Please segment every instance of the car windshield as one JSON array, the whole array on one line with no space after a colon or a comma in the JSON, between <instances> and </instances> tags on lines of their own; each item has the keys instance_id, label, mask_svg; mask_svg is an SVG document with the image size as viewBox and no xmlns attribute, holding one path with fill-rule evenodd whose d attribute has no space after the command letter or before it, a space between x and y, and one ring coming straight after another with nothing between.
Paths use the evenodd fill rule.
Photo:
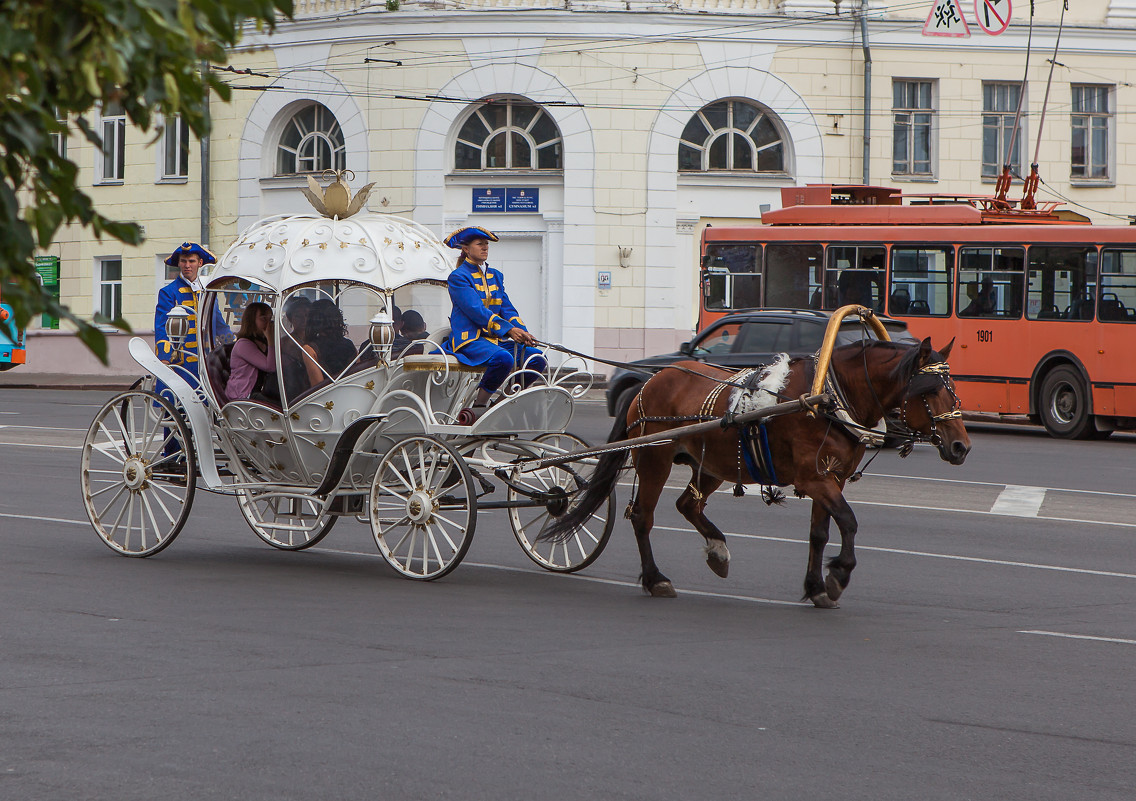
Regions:
<instances>
[{"instance_id":1,"label":"car windshield","mask_svg":"<svg viewBox=\"0 0 1136 801\"><path fill-rule=\"evenodd\" d=\"M718 355L729 353L735 345L741 327L740 323L730 322L713 327L695 341L692 352L695 357L704 357L710 355Z\"/></svg>"}]
</instances>

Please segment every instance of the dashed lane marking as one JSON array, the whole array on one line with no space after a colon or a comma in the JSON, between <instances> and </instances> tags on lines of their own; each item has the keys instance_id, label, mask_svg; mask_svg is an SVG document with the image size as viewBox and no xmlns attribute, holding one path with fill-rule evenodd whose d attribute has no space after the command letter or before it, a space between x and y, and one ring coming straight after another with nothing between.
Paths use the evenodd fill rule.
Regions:
<instances>
[{"instance_id":1,"label":"dashed lane marking","mask_svg":"<svg viewBox=\"0 0 1136 801\"><path fill-rule=\"evenodd\" d=\"M1115 638L1098 636L1036 630L1021 630L1016 633L1022 634L1054 637L1059 638L1091 641L1130 645L1136 645L1136 639Z\"/></svg>"},{"instance_id":2,"label":"dashed lane marking","mask_svg":"<svg viewBox=\"0 0 1136 801\"><path fill-rule=\"evenodd\" d=\"M990 509L990 513L1027 517L1037 517L1046 496L1046 489L1032 486L1006 485Z\"/></svg>"}]
</instances>

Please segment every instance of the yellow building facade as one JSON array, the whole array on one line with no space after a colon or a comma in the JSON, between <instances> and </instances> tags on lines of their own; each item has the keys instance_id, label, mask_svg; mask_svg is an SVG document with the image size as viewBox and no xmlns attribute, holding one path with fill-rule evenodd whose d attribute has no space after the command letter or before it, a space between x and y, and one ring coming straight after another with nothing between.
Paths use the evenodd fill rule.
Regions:
<instances>
[{"instance_id":1,"label":"yellow building facade","mask_svg":"<svg viewBox=\"0 0 1136 801\"><path fill-rule=\"evenodd\" d=\"M306 210L298 187L327 168L352 170L354 187L375 181L369 208L414 219L441 234L474 222L500 234L489 257L509 278L510 293L532 329L548 340L617 360L671 350L691 333L698 307L699 233L707 225L760 220L762 210L779 207L782 187L816 182L896 185L912 193L989 194L1012 131L1022 78L1026 76L1014 167L1024 175L1033 159L1051 65L1053 72L1038 155L1042 199L1063 200L1096 222L1125 224L1135 211L1136 126L1127 111L1136 94L1136 0L1088 0L1071 5L1059 30L1061 0L1037 0L1028 70L1029 3L1017 3L1005 32L989 36L978 22L975 2L944 0L967 24L938 30L943 3L809 0L681 0L677 3L510 0L374 4L360 0L305 0L296 4L296 18L269 35L251 31L231 56L233 101L213 104L206 203L202 205L201 147L192 142L187 176L177 181L162 174L163 140L126 131L123 180L106 184L100 155L73 141L73 152L103 213L144 224L148 242L137 250L78 237L59 245L62 298L82 315L100 308L107 282L100 272L107 257L120 256L122 314L139 331L152 327L153 297L163 277L158 258L186 239L201 239L203 214L210 247L222 251L242 228L265 216Z\"/></svg>"}]
</instances>

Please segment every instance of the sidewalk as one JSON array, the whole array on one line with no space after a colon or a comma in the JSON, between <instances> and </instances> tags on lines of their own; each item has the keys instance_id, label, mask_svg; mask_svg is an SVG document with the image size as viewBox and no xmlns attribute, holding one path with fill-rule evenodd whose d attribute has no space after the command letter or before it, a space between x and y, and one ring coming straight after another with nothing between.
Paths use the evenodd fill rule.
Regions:
<instances>
[{"instance_id":1,"label":"sidewalk","mask_svg":"<svg viewBox=\"0 0 1136 801\"><path fill-rule=\"evenodd\" d=\"M19 367L0 373L0 390L7 388L36 389L114 390L127 388L140 377L141 371L133 375L49 373L23 371Z\"/></svg>"}]
</instances>

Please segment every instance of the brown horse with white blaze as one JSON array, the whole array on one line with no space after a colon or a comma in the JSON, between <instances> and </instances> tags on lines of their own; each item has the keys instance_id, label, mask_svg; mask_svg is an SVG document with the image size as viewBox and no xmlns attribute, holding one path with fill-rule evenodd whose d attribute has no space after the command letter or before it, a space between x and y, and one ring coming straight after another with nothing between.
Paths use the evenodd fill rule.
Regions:
<instances>
[{"instance_id":1,"label":"brown horse with white blaze","mask_svg":"<svg viewBox=\"0 0 1136 801\"><path fill-rule=\"evenodd\" d=\"M808 561L803 594L819 608L835 608L855 566L856 517L843 495L844 485L856 471L867 449L860 434L895 410L909 437L933 443L944 461L961 465L971 449L946 361L954 341L936 353L927 338L918 344L866 341L833 349L829 371L842 393L846 419L825 412L810 414L804 410L767 419L761 443L764 471L753 472L754 457L742 453L745 445L738 427L726 427L632 450L632 460L638 479L638 490L628 507L641 555L643 588L653 596L674 597L674 585L656 566L649 539L657 504L674 463L690 466L693 476L675 506L705 539L707 564L718 576L726 577L730 557L723 534L704 514L709 497L724 483L769 483L793 487L798 496L812 498ZM616 444L627 437L653 434L746 408L735 373L699 362L684 362L656 373L617 419L608 443ZM612 492L626 461L625 449L602 455L589 484L576 504L541 536L545 539L564 538L589 517ZM767 396L764 405L807 395L817 370L814 359L797 359L783 363L774 377L778 386L754 390ZM827 577L823 575L822 555L829 538L829 520L835 520L841 536L841 551L829 561Z\"/></svg>"}]
</instances>

